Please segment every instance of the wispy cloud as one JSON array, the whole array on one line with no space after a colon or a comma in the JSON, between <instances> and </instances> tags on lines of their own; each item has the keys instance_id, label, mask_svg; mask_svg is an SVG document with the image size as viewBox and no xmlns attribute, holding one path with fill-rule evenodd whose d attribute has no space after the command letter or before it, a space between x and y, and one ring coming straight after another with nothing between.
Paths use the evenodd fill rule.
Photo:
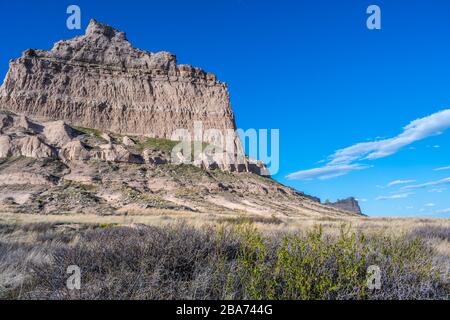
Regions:
<instances>
[{"instance_id":1,"label":"wispy cloud","mask_svg":"<svg viewBox=\"0 0 450 320\"><path fill-rule=\"evenodd\" d=\"M341 165L331 165L323 167L307 170L296 172L291 174L287 176L287 179L294 180L307 180L316 179L324 180L344 175L352 171L358 170L362 170L370 167L370 166L358 164L343 164Z\"/></svg>"},{"instance_id":2,"label":"wispy cloud","mask_svg":"<svg viewBox=\"0 0 450 320\"><path fill-rule=\"evenodd\" d=\"M395 186L400 185L408 184L416 182L415 180L397 180L393 181L387 184L387 187L391 187Z\"/></svg>"},{"instance_id":3,"label":"wispy cloud","mask_svg":"<svg viewBox=\"0 0 450 320\"><path fill-rule=\"evenodd\" d=\"M444 209L436 211L438 213L450 213L450 208L445 208L447 209Z\"/></svg>"},{"instance_id":4,"label":"wispy cloud","mask_svg":"<svg viewBox=\"0 0 450 320\"><path fill-rule=\"evenodd\" d=\"M416 194L412 192L407 192L409 193L403 193L386 196L380 196L375 199L378 200L390 200L401 199L408 198L410 196Z\"/></svg>"},{"instance_id":5,"label":"wispy cloud","mask_svg":"<svg viewBox=\"0 0 450 320\"><path fill-rule=\"evenodd\" d=\"M450 127L450 109L446 109L426 117L412 121L411 123L404 127L402 133L395 137L372 142L359 143L349 147L336 151L332 158L331 163L347 163L362 159L373 160L389 156L399 151L400 149L413 143L424 139L428 137L441 134L442 132Z\"/></svg>"},{"instance_id":6,"label":"wispy cloud","mask_svg":"<svg viewBox=\"0 0 450 320\"><path fill-rule=\"evenodd\" d=\"M434 171L439 171L450 170L450 166L445 166L447 167L443 167L435 168Z\"/></svg>"},{"instance_id":7,"label":"wispy cloud","mask_svg":"<svg viewBox=\"0 0 450 320\"><path fill-rule=\"evenodd\" d=\"M402 187L403 190L409 190L425 188L430 187L439 186L443 185L450 184L450 177L442 179L441 180L433 181L421 184L411 185Z\"/></svg>"},{"instance_id":8,"label":"wispy cloud","mask_svg":"<svg viewBox=\"0 0 450 320\"><path fill-rule=\"evenodd\" d=\"M366 160L373 160L386 157L394 154L404 147L408 146L415 142L419 141L431 136L435 136L443 133L446 129L450 128L450 109L446 109L423 118L418 119L411 122L403 128L403 132L394 137L370 142L363 142L338 150L333 154L329 158L328 164L323 167L307 170L299 171L288 175L288 179L298 179L300 180L330 178L344 175L352 171L365 169L369 167L354 163ZM340 171L339 168L346 168ZM334 171L336 174L329 174Z\"/></svg>"},{"instance_id":9,"label":"wispy cloud","mask_svg":"<svg viewBox=\"0 0 450 320\"><path fill-rule=\"evenodd\" d=\"M431 193L441 193L447 190L447 188L434 188L428 191Z\"/></svg>"}]
</instances>

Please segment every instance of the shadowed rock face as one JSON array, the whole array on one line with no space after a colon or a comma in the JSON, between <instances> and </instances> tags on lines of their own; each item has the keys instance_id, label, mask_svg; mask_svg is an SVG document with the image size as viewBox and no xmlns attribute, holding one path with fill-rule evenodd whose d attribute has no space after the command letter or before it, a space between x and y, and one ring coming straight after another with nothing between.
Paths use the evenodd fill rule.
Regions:
<instances>
[{"instance_id":1,"label":"shadowed rock face","mask_svg":"<svg viewBox=\"0 0 450 320\"><path fill-rule=\"evenodd\" d=\"M332 203L328 201L325 204L339 209L360 214L362 214L362 212L358 202L355 198L351 197L349 198L336 201L338 202Z\"/></svg>"},{"instance_id":2,"label":"shadowed rock face","mask_svg":"<svg viewBox=\"0 0 450 320\"><path fill-rule=\"evenodd\" d=\"M122 134L146 135L158 138L170 138L175 129L184 128L192 130L194 121L203 121L203 129L215 128L219 130L235 129L235 120L230 105L227 85L218 81L214 75L188 65L177 64L175 55L167 52L152 53L134 48L128 41L125 34L113 28L91 20L85 35L69 40L57 42L50 51L28 49L18 59L11 61L9 70L4 83L0 90L0 108L36 117L41 117L46 120L63 120L75 125L115 132Z\"/></svg>"}]
</instances>

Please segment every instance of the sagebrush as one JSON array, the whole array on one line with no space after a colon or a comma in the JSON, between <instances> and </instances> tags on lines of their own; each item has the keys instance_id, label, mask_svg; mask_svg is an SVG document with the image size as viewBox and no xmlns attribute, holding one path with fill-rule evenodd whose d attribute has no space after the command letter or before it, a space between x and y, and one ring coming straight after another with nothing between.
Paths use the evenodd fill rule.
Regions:
<instances>
[{"instance_id":1,"label":"sagebrush","mask_svg":"<svg viewBox=\"0 0 450 320\"><path fill-rule=\"evenodd\" d=\"M0 297L8 299L447 299L449 294L448 275L449 257L440 257L429 244L428 240L434 237L449 237L449 230L431 230L419 229L407 234L395 236L366 236L360 232L354 232L349 226L343 225L337 235L325 235L320 226L305 232L290 233L262 234L252 224L244 223L239 225L197 228L177 224L163 227L138 226L130 227L116 227L112 225L85 226L76 228L66 225L47 224L23 225L0 225ZM65 270L71 265L78 265L82 271L81 290L69 290L66 286L68 275ZM381 271L381 289L370 289L367 285L367 267L377 265Z\"/></svg>"}]
</instances>

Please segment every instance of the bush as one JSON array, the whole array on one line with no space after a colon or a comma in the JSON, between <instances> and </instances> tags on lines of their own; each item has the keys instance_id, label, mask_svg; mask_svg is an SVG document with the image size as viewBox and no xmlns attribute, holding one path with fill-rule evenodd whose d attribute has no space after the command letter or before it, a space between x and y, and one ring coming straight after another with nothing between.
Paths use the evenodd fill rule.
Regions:
<instances>
[{"instance_id":1,"label":"bush","mask_svg":"<svg viewBox=\"0 0 450 320\"><path fill-rule=\"evenodd\" d=\"M259 233L252 224L244 223L229 227L207 228L199 229L182 225L159 227L127 227L101 226L80 231L59 232L48 230L49 225L31 229L35 232L45 231L45 237L37 237L37 243L26 245L22 243L0 243L0 273L4 275L0 280L0 296L7 298L49 299L447 299L449 290L447 282L448 274L440 275L433 263L434 252L418 234L395 237L377 236L368 237L352 232L348 226L342 226L338 236L324 235L320 226L304 234L278 234L270 237ZM68 275L65 270L71 265L78 265L81 270L81 290L69 291L66 286ZM367 287L367 268L371 265L377 265L381 271L381 290L372 290ZM2 226L7 235L11 235L10 229ZM14 281L7 277L8 273L15 276Z\"/></svg>"}]
</instances>

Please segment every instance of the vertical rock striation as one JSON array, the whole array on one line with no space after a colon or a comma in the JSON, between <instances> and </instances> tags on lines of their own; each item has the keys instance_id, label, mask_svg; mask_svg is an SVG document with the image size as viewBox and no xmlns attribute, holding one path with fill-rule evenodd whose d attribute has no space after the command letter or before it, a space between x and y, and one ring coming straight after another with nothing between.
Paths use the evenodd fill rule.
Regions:
<instances>
[{"instance_id":1,"label":"vertical rock striation","mask_svg":"<svg viewBox=\"0 0 450 320\"><path fill-rule=\"evenodd\" d=\"M49 120L63 120L75 125L111 131L124 134L146 135L157 138L170 138L174 130L181 128L192 130L194 121L202 121L204 129L235 129L235 120L231 108L226 84L219 82L214 75L188 65L177 64L175 55L167 52L153 53L134 48L128 41L125 34L113 28L91 20L84 35L70 40L57 42L50 51L28 49L19 58L10 62L10 68L3 85L0 89L0 108Z\"/></svg>"}]
</instances>

